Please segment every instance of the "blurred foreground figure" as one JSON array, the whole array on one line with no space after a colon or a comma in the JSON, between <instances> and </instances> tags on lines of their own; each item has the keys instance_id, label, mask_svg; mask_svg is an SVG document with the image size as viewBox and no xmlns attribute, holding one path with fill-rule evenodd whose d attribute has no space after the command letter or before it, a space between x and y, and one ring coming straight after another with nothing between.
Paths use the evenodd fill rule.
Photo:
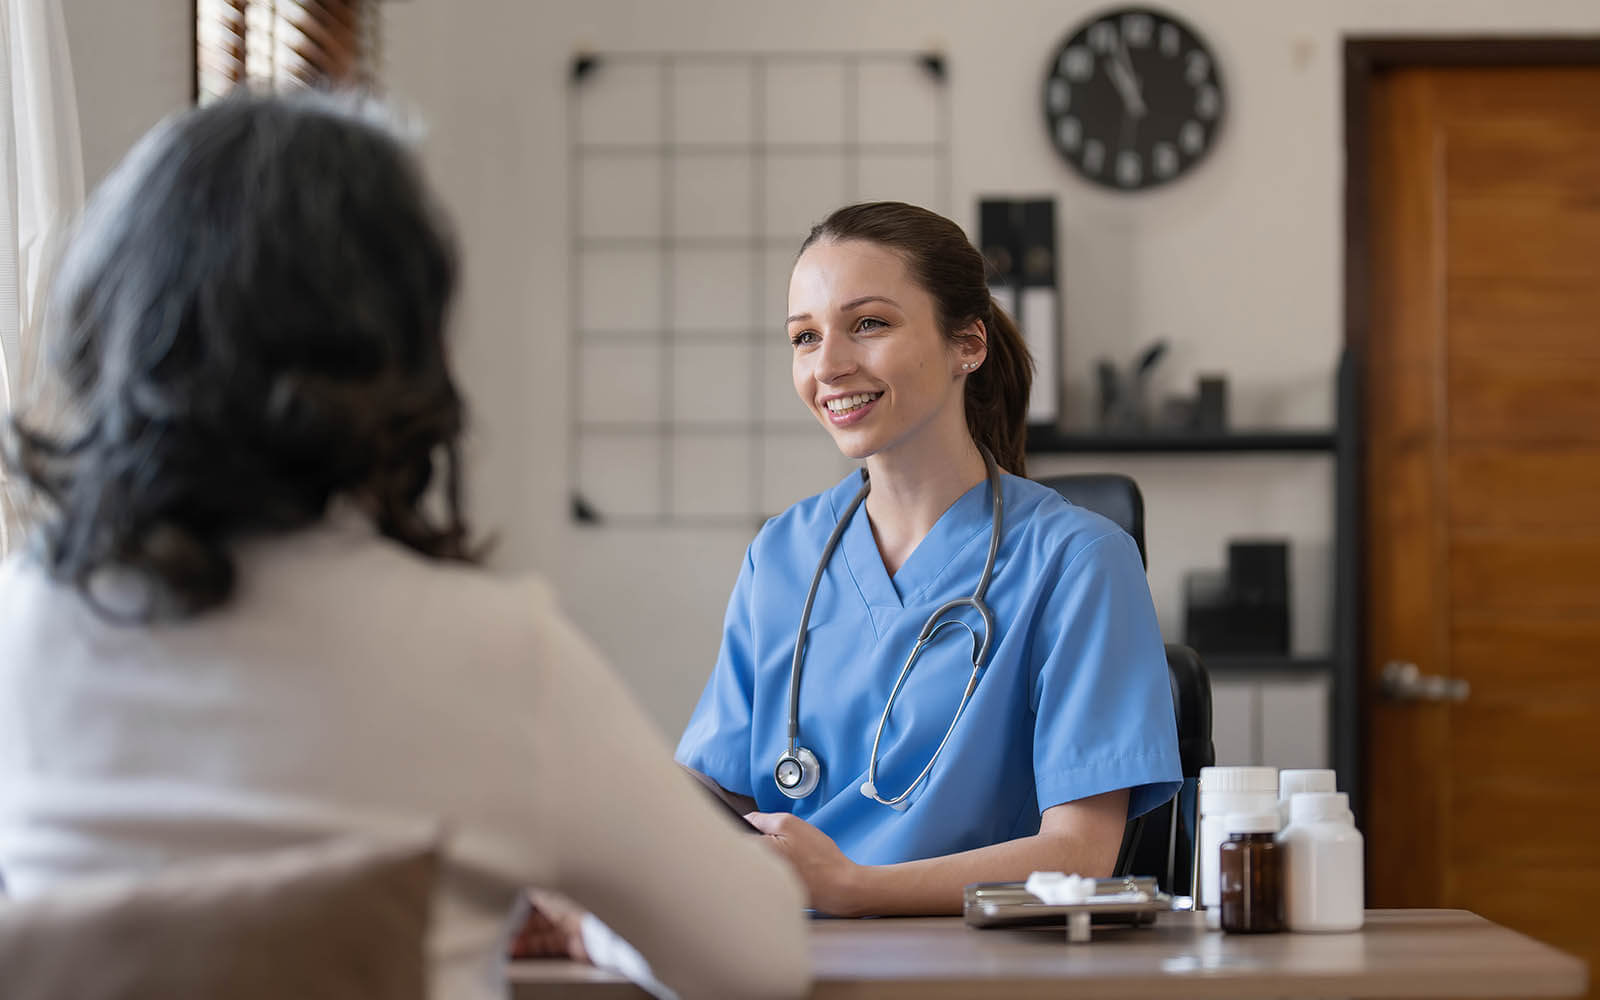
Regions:
<instances>
[{"instance_id":1,"label":"blurred foreground figure","mask_svg":"<svg viewBox=\"0 0 1600 1000\"><path fill-rule=\"evenodd\" d=\"M713 809L672 762L668 746L537 578L500 579L477 567L458 492L463 405L447 365L444 327L456 275L453 251L411 157L377 108L348 98L239 98L173 117L144 138L98 191L58 273L47 323L73 416L65 429L14 421L6 445L10 472L31 488L45 513L28 546L0 569L0 871L10 892L24 898L96 874L152 871L181 860L271 848L342 834L412 832L443 822L450 836L432 935L436 997L495 995L494 964L519 887L534 884L569 895L634 944L663 983L685 996L799 995L808 984L801 888L780 859Z\"/></svg>"}]
</instances>

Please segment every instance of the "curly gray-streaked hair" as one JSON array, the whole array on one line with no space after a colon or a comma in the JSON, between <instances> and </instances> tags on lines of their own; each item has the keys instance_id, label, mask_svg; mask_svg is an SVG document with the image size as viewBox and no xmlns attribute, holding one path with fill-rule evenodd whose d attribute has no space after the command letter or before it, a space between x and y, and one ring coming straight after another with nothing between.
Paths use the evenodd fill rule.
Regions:
<instances>
[{"instance_id":1,"label":"curly gray-streaked hair","mask_svg":"<svg viewBox=\"0 0 1600 1000\"><path fill-rule=\"evenodd\" d=\"M141 140L95 194L57 270L44 322L55 366L79 418L70 430L47 431L13 419L5 458L48 510L38 540L51 573L86 590L99 570L133 571L157 584L168 613L194 614L227 601L235 580L229 543L243 535L288 531L317 521L335 496L349 497L389 537L433 558L471 559L469 535L460 507L458 446L465 410L446 363L444 325L457 273L453 243L392 120L371 101L354 98L238 96L171 117ZM443 513L436 518L424 512L423 496L442 473Z\"/></svg>"}]
</instances>

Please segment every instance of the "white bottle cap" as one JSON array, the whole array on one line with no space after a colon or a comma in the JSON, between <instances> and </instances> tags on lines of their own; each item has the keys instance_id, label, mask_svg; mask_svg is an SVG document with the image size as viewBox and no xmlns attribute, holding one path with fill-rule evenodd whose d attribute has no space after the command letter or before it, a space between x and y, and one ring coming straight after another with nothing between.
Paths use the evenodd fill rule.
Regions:
<instances>
[{"instance_id":1,"label":"white bottle cap","mask_svg":"<svg viewBox=\"0 0 1600 1000\"><path fill-rule=\"evenodd\" d=\"M1327 769L1287 769L1280 771L1278 791L1280 800L1287 801L1296 793L1331 793L1337 791L1335 771Z\"/></svg>"},{"instance_id":2,"label":"white bottle cap","mask_svg":"<svg viewBox=\"0 0 1600 1000\"><path fill-rule=\"evenodd\" d=\"M1234 792L1276 794L1278 787L1278 771L1271 767L1228 767L1219 766L1202 768L1199 777L1199 788L1201 792Z\"/></svg>"},{"instance_id":3,"label":"white bottle cap","mask_svg":"<svg viewBox=\"0 0 1600 1000\"><path fill-rule=\"evenodd\" d=\"M1350 821L1351 815L1348 805L1348 796L1344 793L1329 793L1304 792L1293 795L1289 803L1290 807L1291 823L1305 823L1323 821Z\"/></svg>"},{"instance_id":4,"label":"white bottle cap","mask_svg":"<svg viewBox=\"0 0 1600 1000\"><path fill-rule=\"evenodd\" d=\"M1229 813L1224 820L1224 829L1229 835L1242 834L1277 833L1281 825L1280 817L1274 812L1255 812L1251 813Z\"/></svg>"}]
</instances>

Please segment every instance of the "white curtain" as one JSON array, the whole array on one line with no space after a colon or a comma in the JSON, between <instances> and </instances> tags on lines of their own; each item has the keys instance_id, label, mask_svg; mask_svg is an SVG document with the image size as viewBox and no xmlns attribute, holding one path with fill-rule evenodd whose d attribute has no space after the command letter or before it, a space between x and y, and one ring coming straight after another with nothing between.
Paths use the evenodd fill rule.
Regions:
<instances>
[{"instance_id":1,"label":"white curtain","mask_svg":"<svg viewBox=\"0 0 1600 1000\"><path fill-rule=\"evenodd\" d=\"M0 0L0 405L5 413L33 397L43 358L40 322L47 270L67 230L83 206L84 190L81 143L74 85L60 0ZM17 536L20 520L13 493L0 468L0 555Z\"/></svg>"}]
</instances>

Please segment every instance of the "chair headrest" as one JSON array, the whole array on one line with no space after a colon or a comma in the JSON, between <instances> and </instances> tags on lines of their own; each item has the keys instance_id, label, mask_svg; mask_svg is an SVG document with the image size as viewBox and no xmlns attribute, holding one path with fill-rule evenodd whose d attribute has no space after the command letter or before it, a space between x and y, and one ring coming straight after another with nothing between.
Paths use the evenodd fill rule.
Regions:
<instances>
[{"instance_id":1,"label":"chair headrest","mask_svg":"<svg viewBox=\"0 0 1600 1000\"><path fill-rule=\"evenodd\" d=\"M1071 503L1105 517L1119 526L1134 539L1142 560L1147 565L1144 531L1144 508L1141 491L1133 479L1124 475L1108 473L1076 474L1042 478L1039 483L1055 490Z\"/></svg>"},{"instance_id":2,"label":"chair headrest","mask_svg":"<svg viewBox=\"0 0 1600 1000\"><path fill-rule=\"evenodd\" d=\"M427 989L426 935L439 855L434 839L375 841L364 838L336 840L282 850L187 863L151 875L93 878L25 900L0 903L0 968L5 969L3 995L10 1000L228 997L232 1000L277 1000L284 997L315 997L327 1000L423 1000Z\"/></svg>"}]
</instances>

